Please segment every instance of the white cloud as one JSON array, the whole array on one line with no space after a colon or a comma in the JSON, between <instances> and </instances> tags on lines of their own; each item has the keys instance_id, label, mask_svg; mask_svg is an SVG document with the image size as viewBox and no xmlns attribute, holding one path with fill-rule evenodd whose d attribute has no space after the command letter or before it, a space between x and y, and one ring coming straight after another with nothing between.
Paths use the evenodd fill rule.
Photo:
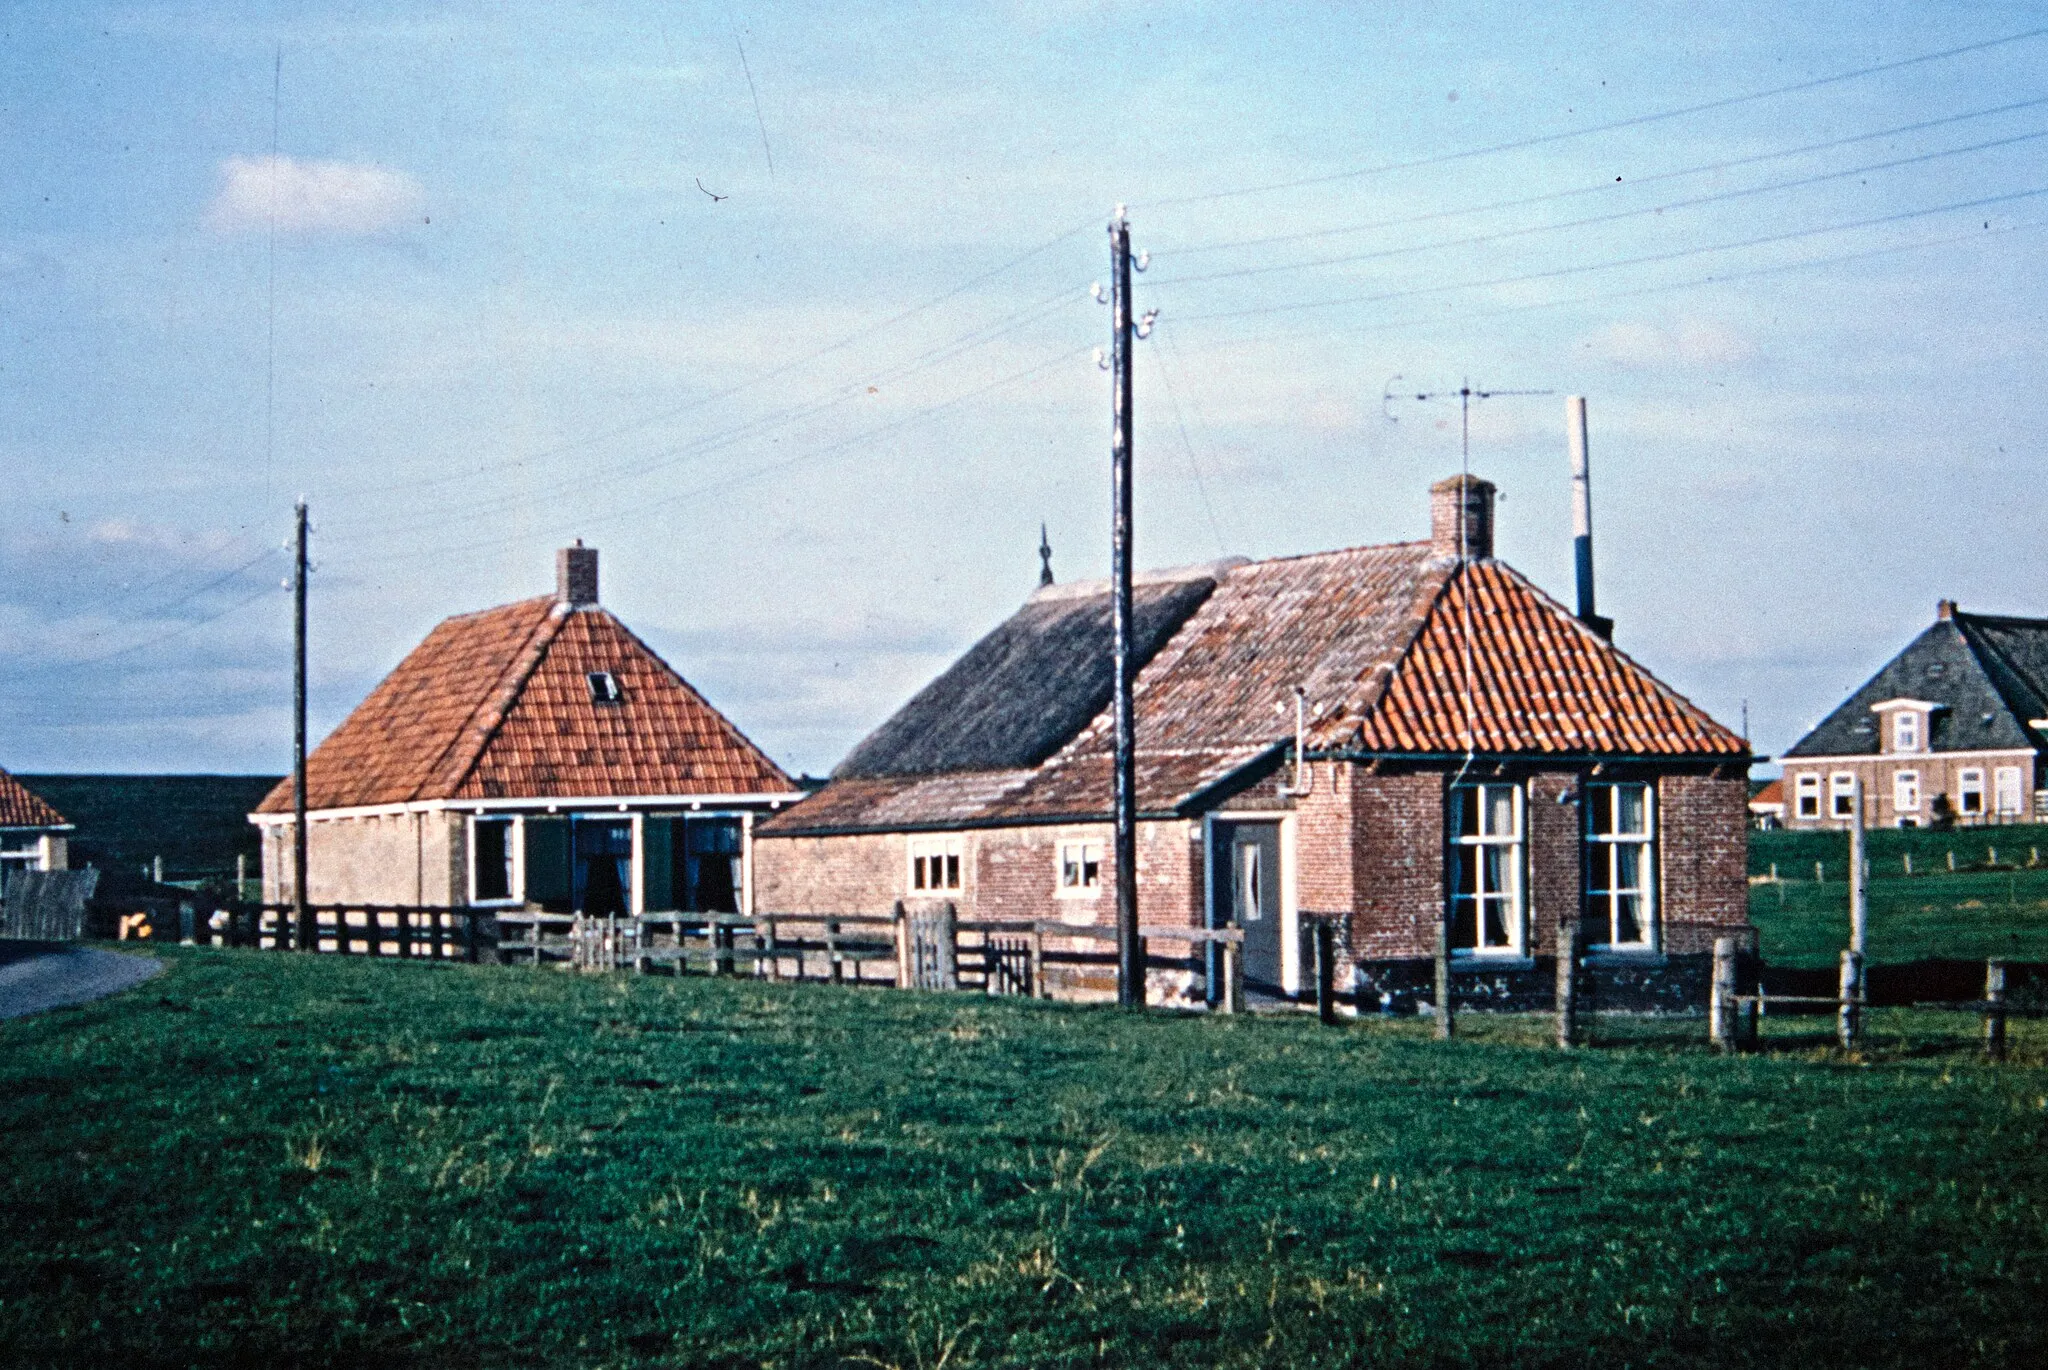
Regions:
<instances>
[{"instance_id":1,"label":"white cloud","mask_svg":"<svg viewBox=\"0 0 2048 1370\"><path fill-rule=\"evenodd\" d=\"M369 234L389 227L412 215L424 199L423 189L411 175L377 166L329 161L302 161L287 157L232 157L221 163L221 188L207 211L206 223L216 231L230 233L267 229L274 222L279 230L292 233Z\"/></svg>"},{"instance_id":2,"label":"white cloud","mask_svg":"<svg viewBox=\"0 0 2048 1370\"><path fill-rule=\"evenodd\" d=\"M1687 319L1669 328L1642 321L1616 323L1594 334L1583 345L1601 359L1625 368L1638 369L1683 366L1713 369L1740 366L1759 355L1755 342L1728 325L1709 320Z\"/></svg>"}]
</instances>

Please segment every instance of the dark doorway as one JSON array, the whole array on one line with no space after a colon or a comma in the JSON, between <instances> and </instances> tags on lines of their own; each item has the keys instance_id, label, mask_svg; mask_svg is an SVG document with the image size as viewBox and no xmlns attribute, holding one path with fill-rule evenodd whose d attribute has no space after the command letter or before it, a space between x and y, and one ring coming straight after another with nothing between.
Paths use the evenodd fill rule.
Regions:
<instances>
[{"instance_id":1,"label":"dark doorway","mask_svg":"<svg viewBox=\"0 0 2048 1370\"><path fill-rule=\"evenodd\" d=\"M1212 920L1217 927L1239 927L1244 931L1243 966L1247 992L1273 997L1284 993L1282 981L1279 824L1268 822L1219 822L1212 824Z\"/></svg>"},{"instance_id":2,"label":"dark doorway","mask_svg":"<svg viewBox=\"0 0 2048 1370\"><path fill-rule=\"evenodd\" d=\"M591 916L622 915L631 911L631 862L633 847L630 819L584 819L574 819L574 908Z\"/></svg>"}]
</instances>

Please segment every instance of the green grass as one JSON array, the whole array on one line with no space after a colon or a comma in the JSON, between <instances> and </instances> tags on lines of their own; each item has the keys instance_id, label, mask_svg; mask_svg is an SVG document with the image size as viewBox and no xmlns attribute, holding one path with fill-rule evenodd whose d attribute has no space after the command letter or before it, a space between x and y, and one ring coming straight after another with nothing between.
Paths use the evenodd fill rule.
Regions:
<instances>
[{"instance_id":1,"label":"green grass","mask_svg":"<svg viewBox=\"0 0 2048 1370\"><path fill-rule=\"evenodd\" d=\"M1602 1020L1595 1050L1545 1050L1540 1019L1466 1017L1467 1039L1438 1045L1415 1020L1323 1029L1303 1018L1212 1020L929 994L170 950L168 973L128 996L0 1026L0 1356L13 1365L1133 1366L1138 1365L2004 1365L2048 1362L2048 1028L2017 1023L2015 1064L1980 1065L1960 1018L1877 1013L1869 1053L1844 1059L1811 1024L1773 1025L1770 1050L1730 1061L1706 1054L1699 1020Z\"/></svg>"},{"instance_id":2,"label":"green grass","mask_svg":"<svg viewBox=\"0 0 2048 1370\"><path fill-rule=\"evenodd\" d=\"M1947 832L1886 830L1869 834L1869 956L1875 962L1899 962L1938 957L2048 961L2048 865L2027 866L2031 854L2048 846L2048 829L2029 826ZM1848 938L1847 836L1833 833L1773 832L1751 834L1749 863L1752 874L1767 874L1775 861L1782 881L1751 885L1749 905L1765 961L1778 966L1834 965ZM1824 883L1814 883L1814 861L1826 862ZM1995 847L2000 867L1986 869L1987 856ZM1956 852L1958 871L1950 873L1945 854ZM1914 874L1906 876L1903 855L1911 854Z\"/></svg>"}]
</instances>

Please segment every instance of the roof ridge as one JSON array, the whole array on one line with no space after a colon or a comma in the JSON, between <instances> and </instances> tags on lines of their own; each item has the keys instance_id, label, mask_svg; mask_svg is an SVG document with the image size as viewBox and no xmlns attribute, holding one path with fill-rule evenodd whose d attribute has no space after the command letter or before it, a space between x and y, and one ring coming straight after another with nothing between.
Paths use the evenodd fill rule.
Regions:
<instances>
[{"instance_id":1,"label":"roof ridge","mask_svg":"<svg viewBox=\"0 0 2048 1370\"><path fill-rule=\"evenodd\" d=\"M1367 670L1364 690L1354 723L1354 731L1361 730L1365 721L1385 700L1388 692L1421 639L1436 608L1446 594L1459 568L1468 563L1453 563L1443 570L1427 573L1414 598L1418 606L1410 616L1406 633L1390 662L1376 663ZM1376 674L1380 677L1376 689L1369 677ZM1384 673L1379 669L1383 663L1386 667Z\"/></svg>"},{"instance_id":2,"label":"roof ridge","mask_svg":"<svg viewBox=\"0 0 2048 1370\"><path fill-rule=\"evenodd\" d=\"M459 728L455 729L433 764L425 769L410 798L418 798L421 789L432 783L436 790L452 795L471 774L517 702L573 610L565 604L544 614L532 631L527 644L514 657L495 688L482 694ZM467 737L475 739L452 772L446 760ZM550 596L515 602L499 609L519 607ZM437 783L442 776L447 776L446 783Z\"/></svg>"}]
</instances>

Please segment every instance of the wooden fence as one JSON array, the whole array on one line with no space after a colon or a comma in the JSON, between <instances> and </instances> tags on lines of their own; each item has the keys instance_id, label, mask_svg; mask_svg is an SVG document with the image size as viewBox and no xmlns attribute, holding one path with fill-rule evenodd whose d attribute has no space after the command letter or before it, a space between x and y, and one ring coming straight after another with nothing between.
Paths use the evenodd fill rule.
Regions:
<instances>
[{"instance_id":1,"label":"wooden fence","mask_svg":"<svg viewBox=\"0 0 2048 1370\"><path fill-rule=\"evenodd\" d=\"M78 940L86 935L87 908L101 875L96 869L43 871L16 870L8 875L0 899L0 937L56 941Z\"/></svg>"}]
</instances>

